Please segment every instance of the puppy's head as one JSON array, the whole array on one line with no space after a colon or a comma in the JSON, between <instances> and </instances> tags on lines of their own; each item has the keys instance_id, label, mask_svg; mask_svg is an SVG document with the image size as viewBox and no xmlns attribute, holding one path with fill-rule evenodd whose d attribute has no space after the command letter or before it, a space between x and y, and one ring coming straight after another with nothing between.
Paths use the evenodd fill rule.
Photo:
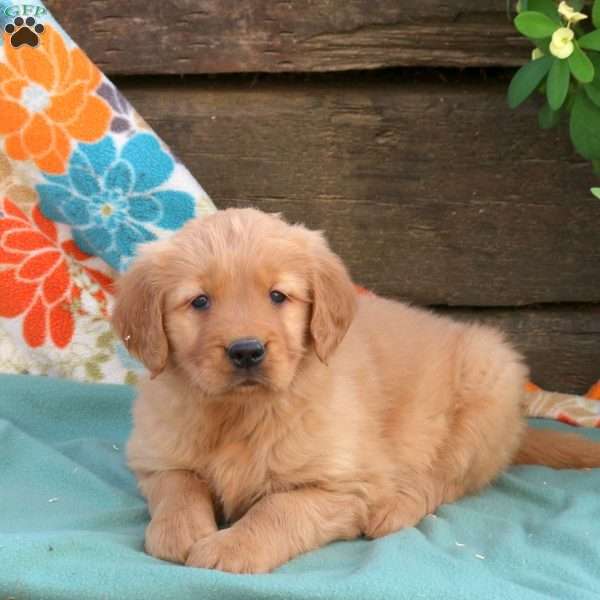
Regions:
<instances>
[{"instance_id":1,"label":"puppy's head","mask_svg":"<svg viewBox=\"0 0 600 600\"><path fill-rule=\"evenodd\" d=\"M131 353L143 362L154 376L166 369L176 370L207 395L217 396L233 392L248 393L259 389L284 390L291 384L302 360L311 351L325 363L343 338L353 318L355 307L355 291L343 263L330 249L320 233L287 224L277 217L251 209L228 209L189 223L170 240L147 244L128 272L120 279L113 324Z\"/></svg>"}]
</instances>

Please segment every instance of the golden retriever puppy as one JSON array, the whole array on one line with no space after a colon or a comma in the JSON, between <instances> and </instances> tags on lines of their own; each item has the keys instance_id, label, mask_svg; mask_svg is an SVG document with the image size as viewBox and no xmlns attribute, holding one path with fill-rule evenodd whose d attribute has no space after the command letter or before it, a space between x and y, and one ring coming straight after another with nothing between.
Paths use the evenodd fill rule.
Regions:
<instances>
[{"instance_id":1,"label":"golden retriever puppy","mask_svg":"<svg viewBox=\"0 0 600 600\"><path fill-rule=\"evenodd\" d=\"M461 324L414 307L370 295L358 295L341 260L330 249L321 234L252 209L223 211L190 223L172 239L148 244L121 282L113 322L129 350L148 367L152 377L141 385L134 409L134 429L128 445L128 460L150 505L151 521L146 532L146 550L157 557L194 566L240 573L268 572L295 556L335 540L366 536L374 538L414 525L440 505L482 488L512 462L537 462L557 467L600 465L598 446L576 436L563 438L563 448L555 443L555 432L526 433L520 404L528 371L519 355L496 330L474 324Z\"/></svg>"}]
</instances>

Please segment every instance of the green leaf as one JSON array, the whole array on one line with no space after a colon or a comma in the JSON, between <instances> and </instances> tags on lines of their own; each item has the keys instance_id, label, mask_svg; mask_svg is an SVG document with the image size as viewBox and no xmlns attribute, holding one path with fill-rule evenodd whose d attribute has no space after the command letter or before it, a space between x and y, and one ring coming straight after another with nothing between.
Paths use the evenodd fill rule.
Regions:
<instances>
[{"instance_id":1,"label":"green leaf","mask_svg":"<svg viewBox=\"0 0 600 600\"><path fill-rule=\"evenodd\" d=\"M592 20L594 27L600 29L600 0L595 0L592 11Z\"/></svg>"},{"instance_id":2,"label":"green leaf","mask_svg":"<svg viewBox=\"0 0 600 600\"><path fill-rule=\"evenodd\" d=\"M550 129L558 125L560 118L560 111L556 111L551 108L546 102L542 107L538 113L538 123L541 129Z\"/></svg>"},{"instance_id":3,"label":"green leaf","mask_svg":"<svg viewBox=\"0 0 600 600\"><path fill-rule=\"evenodd\" d=\"M536 40L531 40L535 45L538 48L542 51L544 55L551 55L549 48L550 42L551 40L548 38L544 39Z\"/></svg>"},{"instance_id":4,"label":"green leaf","mask_svg":"<svg viewBox=\"0 0 600 600\"><path fill-rule=\"evenodd\" d=\"M561 24L560 16L558 12L556 3L552 0L529 0L526 7L522 10L538 12L543 14L547 16L557 23L557 24Z\"/></svg>"},{"instance_id":5,"label":"green leaf","mask_svg":"<svg viewBox=\"0 0 600 600\"><path fill-rule=\"evenodd\" d=\"M522 66L515 74L510 83L507 96L508 104L510 108L515 108L527 99L540 84L550 69L555 59L550 56L546 56L539 59L531 61Z\"/></svg>"},{"instance_id":6,"label":"green leaf","mask_svg":"<svg viewBox=\"0 0 600 600\"><path fill-rule=\"evenodd\" d=\"M590 189L591 192L595 197L600 199L600 189L599 187L595 187Z\"/></svg>"},{"instance_id":7,"label":"green leaf","mask_svg":"<svg viewBox=\"0 0 600 600\"><path fill-rule=\"evenodd\" d=\"M595 106L588 98L586 94L580 92L576 98L571 111L570 122L570 134L572 142L575 148L580 155L589 160L600 160L600 108Z\"/></svg>"},{"instance_id":8,"label":"green leaf","mask_svg":"<svg viewBox=\"0 0 600 600\"><path fill-rule=\"evenodd\" d=\"M557 23L543 13L531 11L527 11L521 13L515 17L514 24L517 30L525 36L536 39L550 37L557 28Z\"/></svg>"},{"instance_id":9,"label":"green leaf","mask_svg":"<svg viewBox=\"0 0 600 600\"><path fill-rule=\"evenodd\" d=\"M600 30L595 30L585 35L578 39L579 46L586 49L600 51Z\"/></svg>"},{"instance_id":10,"label":"green leaf","mask_svg":"<svg viewBox=\"0 0 600 600\"><path fill-rule=\"evenodd\" d=\"M578 39L582 37L586 32L580 22L574 24L573 23L571 27L575 34L575 38Z\"/></svg>"},{"instance_id":11,"label":"green leaf","mask_svg":"<svg viewBox=\"0 0 600 600\"><path fill-rule=\"evenodd\" d=\"M588 57L591 61L594 66L595 72L596 75L600 76L600 54L593 52Z\"/></svg>"},{"instance_id":12,"label":"green leaf","mask_svg":"<svg viewBox=\"0 0 600 600\"><path fill-rule=\"evenodd\" d=\"M577 43L574 43L574 51L567 59L571 72L576 79L582 83L588 83L592 81L594 77L594 67L588 56L580 49Z\"/></svg>"},{"instance_id":13,"label":"green leaf","mask_svg":"<svg viewBox=\"0 0 600 600\"><path fill-rule=\"evenodd\" d=\"M589 57L592 62L594 66L595 72L595 76L592 82L588 84L583 85L583 88L589 99L595 104L600 107L600 54L592 53Z\"/></svg>"},{"instance_id":14,"label":"green leaf","mask_svg":"<svg viewBox=\"0 0 600 600\"><path fill-rule=\"evenodd\" d=\"M569 0L568 4L576 11L581 11L583 7L584 3L584 0Z\"/></svg>"},{"instance_id":15,"label":"green leaf","mask_svg":"<svg viewBox=\"0 0 600 600\"><path fill-rule=\"evenodd\" d=\"M571 86L565 102L563 106L562 110L566 110L567 112L571 111L578 91L580 90L579 86L573 87L575 86Z\"/></svg>"},{"instance_id":16,"label":"green leaf","mask_svg":"<svg viewBox=\"0 0 600 600\"><path fill-rule=\"evenodd\" d=\"M569 90L570 74L569 66L566 60L559 59L554 61L548 75L546 90L549 107L555 111L560 109L563 104Z\"/></svg>"},{"instance_id":17,"label":"green leaf","mask_svg":"<svg viewBox=\"0 0 600 600\"><path fill-rule=\"evenodd\" d=\"M583 88L589 99L600 108L600 82L597 78L589 84L584 85Z\"/></svg>"}]
</instances>

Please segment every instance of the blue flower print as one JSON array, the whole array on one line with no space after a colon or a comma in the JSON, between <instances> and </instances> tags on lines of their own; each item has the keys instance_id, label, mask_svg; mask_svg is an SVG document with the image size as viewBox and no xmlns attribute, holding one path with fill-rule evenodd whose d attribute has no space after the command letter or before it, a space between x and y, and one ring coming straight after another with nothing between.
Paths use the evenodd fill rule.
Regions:
<instances>
[{"instance_id":1,"label":"blue flower print","mask_svg":"<svg viewBox=\"0 0 600 600\"><path fill-rule=\"evenodd\" d=\"M110 135L96 144L79 144L71 158L66 176L45 175L46 183L37 186L42 211L47 218L71 225L75 242L84 252L99 256L117 270L125 270L138 244L155 239L161 230L176 230L195 215L194 200L190 194L176 190L160 188L170 177L174 169L174 160L162 150L156 136L148 133L138 133L130 138L119 151Z\"/></svg>"}]
</instances>

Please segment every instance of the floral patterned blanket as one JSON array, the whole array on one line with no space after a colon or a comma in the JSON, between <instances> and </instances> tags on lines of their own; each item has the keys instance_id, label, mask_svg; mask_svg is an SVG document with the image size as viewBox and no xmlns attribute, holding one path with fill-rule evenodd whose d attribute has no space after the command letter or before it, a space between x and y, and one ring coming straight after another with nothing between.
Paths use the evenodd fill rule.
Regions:
<instances>
[{"instance_id":1,"label":"floral patterned blanket","mask_svg":"<svg viewBox=\"0 0 600 600\"><path fill-rule=\"evenodd\" d=\"M118 91L62 29L39 0L31 0L26 4L1 4L0 13L0 372L41 374L83 380L116 383L134 383L141 369L113 334L109 322L115 276L126 268L140 243L169 235L190 218L216 210L208 195ZM600 385L594 386L586 397L549 393L532 386L527 396L529 415L551 417L573 424L600 426Z\"/></svg>"},{"instance_id":2,"label":"floral patterned blanket","mask_svg":"<svg viewBox=\"0 0 600 600\"><path fill-rule=\"evenodd\" d=\"M134 382L138 367L112 333L108 320L112 299L112 285L115 274L125 269L139 243L167 235L192 217L215 209L207 194L117 90L60 27L40 2L3 6L0 15L2 31L0 54L0 372L24 372L106 382Z\"/></svg>"}]
</instances>

